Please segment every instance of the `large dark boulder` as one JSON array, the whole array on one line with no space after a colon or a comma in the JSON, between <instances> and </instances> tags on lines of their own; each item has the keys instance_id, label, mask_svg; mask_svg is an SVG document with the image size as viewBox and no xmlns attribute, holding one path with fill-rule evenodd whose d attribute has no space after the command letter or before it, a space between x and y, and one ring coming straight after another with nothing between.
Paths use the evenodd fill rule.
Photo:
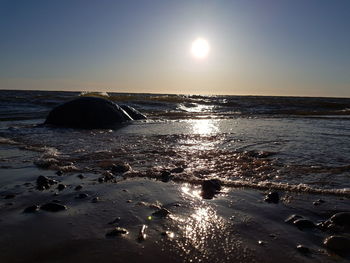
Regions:
<instances>
[{"instance_id":1,"label":"large dark boulder","mask_svg":"<svg viewBox=\"0 0 350 263\"><path fill-rule=\"evenodd\" d=\"M119 124L132 120L133 120L128 113L119 106L111 101L102 98L92 97L81 97L76 99L75 99L58 106L51 111L46 119L45 124L47 124L65 127L90 129L99 128L115 128Z\"/></svg>"}]
</instances>

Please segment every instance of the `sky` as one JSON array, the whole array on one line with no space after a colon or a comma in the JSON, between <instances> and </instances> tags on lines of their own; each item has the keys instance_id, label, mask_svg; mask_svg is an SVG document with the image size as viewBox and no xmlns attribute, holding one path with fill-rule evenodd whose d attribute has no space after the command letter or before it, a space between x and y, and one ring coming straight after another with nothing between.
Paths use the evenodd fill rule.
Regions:
<instances>
[{"instance_id":1,"label":"sky","mask_svg":"<svg viewBox=\"0 0 350 263\"><path fill-rule=\"evenodd\" d=\"M112 0L0 0L0 89L22 89L154 93L194 94L311 96L350 97L350 1L346 0L157 0L116 1ZM191 54L191 45L196 38L202 38L209 42L210 50L207 57L199 59Z\"/></svg>"}]
</instances>

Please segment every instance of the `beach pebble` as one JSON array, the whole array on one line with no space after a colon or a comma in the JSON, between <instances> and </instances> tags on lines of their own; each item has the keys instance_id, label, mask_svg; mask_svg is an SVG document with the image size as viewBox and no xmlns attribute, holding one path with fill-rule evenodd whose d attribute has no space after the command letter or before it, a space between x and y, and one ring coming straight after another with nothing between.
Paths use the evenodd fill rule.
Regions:
<instances>
[{"instance_id":1,"label":"beach pebble","mask_svg":"<svg viewBox=\"0 0 350 263\"><path fill-rule=\"evenodd\" d=\"M89 195L85 193L81 193L77 195L76 198L79 199L84 199L88 197L89 197Z\"/></svg>"},{"instance_id":2,"label":"beach pebble","mask_svg":"<svg viewBox=\"0 0 350 263\"><path fill-rule=\"evenodd\" d=\"M297 219L301 219L302 217L302 216L294 214L290 216L285 220L286 223L293 224L295 220L296 221Z\"/></svg>"},{"instance_id":3,"label":"beach pebble","mask_svg":"<svg viewBox=\"0 0 350 263\"><path fill-rule=\"evenodd\" d=\"M82 189L84 187L81 185L79 185L75 187L75 190L78 191Z\"/></svg>"},{"instance_id":4,"label":"beach pebble","mask_svg":"<svg viewBox=\"0 0 350 263\"><path fill-rule=\"evenodd\" d=\"M332 223L339 226L350 226L350 212L341 212L336 214L335 214L328 220Z\"/></svg>"},{"instance_id":5,"label":"beach pebble","mask_svg":"<svg viewBox=\"0 0 350 263\"><path fill-rule=\"evenodd\" d=\"M125 228L117 227L115 228L107 233L106 232L106 237L111 237L122 236L128 234L128 232Z\"/></svg>"},{"instance_id":6,"label":"beach pebble","mask_svg":"<svg viewBox=\"0 0 350 263\"><path fill-rule=\"evenodd\" d=\"M131 166L127 163L123 163L119 164L113 164L112 168L111 169L112 173L124 173L130 170L131 170Z\"/></svg>"},{"instance_id":7,"label":"beach pebble","mask_svg":"<svg viewBox=\"0 0 350 263\"><path fill-rule=\"evenodd\" d=\"M68 208L64 205L58 203L52 202L48 203L47 203L41 206L40 209L45 211L54 212L62 211L67 209Z\"/></svg>"},{"instance_id":8,"label":"beach pebble","mask_svg":"<svg viewBox=\"0 0 350 263\"><path fill-rule=\"evenodd\" d=\"M175 237L175 233L170 231L165 231L161 233L161 235L170 239L174 238Z\"/></svg>"},{"instance_id":9,"label":"beach pebble","mask_svg":"<svg viewBox=\"0 0 350 263\"><path fill-rule=\"evenodd\" d=\"M271 192L269 192L266 196L264 200L269 203L278 203L279 201L279 193L275 191Z\"/></svg>"},{"instance_id":10,"label":"beach pebble","mask_svg":"<svg viewBox=\"0 0 350 263\"><path fill-rule=\"evenodd\" d=\"M100 198L98 197L94 197L91 201L91 202L96 203L100 201Z\"/></svg>"},{"instance_id":11,"label":"beach pebble","mask_svg":"<svg viewBox=\"0 0 350 263\"><path fill-rule=\"evenodd\" d=\"M24 209L23 212L26 213L33 213L38 211L39 210L39 206L37 205L34 205L30 206Z\"/></svg>"},{"instance_id":12,"label":"beach pebble","mask_svg":"<svg viewBox=\"0 0 350 263\"><path fill-rule=\"evenodd\" d=\"M61 176L63 175L63 172L60 170L59 169L56 173L56 175Z\"/></svg>"},{"instance_id":13,"label":"beach pebble","mask_svg":"<svg viewBox=\"0 0 350 263\"><path fill-rule=\"evenodd\" d=\"M293 225L299 228L299 229L314 228L315 226L315 224L311 221L307 219L298 219L293 222Z\"/></svg>"},{"instance_id":14,"label":"beach pebble","mask_svg":"<svg viewBox=\"0 0 350 263\"><path fill-rule=\"evenodd\" d=\"M177 168L173 168L170 172L171 173L181 173L185 170L184 169L183 167L175 167Z\"/></svg>"},{"instance_id":15,"label":"beach pebble","mask_svg":"<svg viewBox=\"0 0 350 263\"><path fill-rule=\"evenodd\" d=\"M66 187L66 185L62 184L58 184L57 189L60 191L64 190Z\"/></svg>"},{"instance_id":16,"label":"beach pebble","mask_svg":"<svg viewBox=\"0 0 350 263\"><path fill-rule=\"evenodd\" d=\"M298 251L304 254L311 252L309 251L311 250L307 247L301 244L298 244L300 245L296 245L298 246L296 247Z\"/></svg>"},{"instance_id":17,"label":"beach pebble","mask_svg":"<svg viewBox=\"0 0 350 263\"><path fill-rule=\"evenodd\" d=\"M328 237L324 240L324 244L326 248L335 252L341 253L342 254L346 254L350 253L350 239L342 236L337 236L333 235L333 236Z\"/></svg>"},{"instance_id":18,"label":"beach pebble","mask_svg":"<svg viewBox=\"0 0 350 263\"><path fill-rule=\"evenodd\" d=\"M81 174L80 173L77 177L81 179L84 179L85 177L85 176Z\"/></svg>"},{"instance_id":19,"label":"beach pebble","mask_svg":"<svg viewBox=\"0 0 350 263\"><path fill-rule=\"evenodd\" d=\"M202 183L202 189L201 194L204 199L212 199L217 192L221 190L221 181L217 179L211 179L209 180L204 180Z\"/></svg>"},{"instance_id":20,"label":"beach pebble","mask_svg":"<svg viewBox=\"0 0 350 263\"><path fill-rule=\"evenodd\" d=\"M161 181L166 182L170 181L171 175L172 174L168 171L162 171L161 176Z\"/></svg>"},{"instance_id":21,"label":"beach pebble","mask_svg":"<svg viewBox=\"0 0 350 263\"><path fill-rule=\"evenodd\" d=\"M57 181L44 176L39 176L36 181L37 185L37 189L42 190L49 189L51 185L56 184L57 182Z\"/></svg>"},{"instance_id":22,"label":"beach pebble","mask_svg":"<svg viewBox=\"0 0 350 263\"><path fill-rule=\"evenodd\" d=\"M157 217L165 217L171 212L165 208L162 208L158 210L151 214Z\"/></svg>"},{"instance_id":23,"label":"beach pebble","mask_svg":"<svg viewBox=\"0 0 350 263\"><path fill-rule=\"evenodd\" d=\"M147 236L146 231L147 227L146 225L142 225L139 231L138 237L138 241L142 241L146 239Z\"/></svg>"}]
</instances>

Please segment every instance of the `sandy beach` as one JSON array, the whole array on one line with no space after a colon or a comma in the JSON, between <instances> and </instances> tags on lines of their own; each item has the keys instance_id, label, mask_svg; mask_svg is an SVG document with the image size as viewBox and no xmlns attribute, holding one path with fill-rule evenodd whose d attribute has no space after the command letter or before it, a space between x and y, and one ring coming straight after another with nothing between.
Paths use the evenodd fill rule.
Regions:
<instances>
[{"instance_id":1,"label":"sandy beach","mask_svg":"<svg viewBox=\"0 0 350 263\"><path fill-rule=\"evenodd\" d=\"M1 168L2 178L11 178L11 183L1 183L0 218L0 247L2 262L163 262L233 262L345 262L350 259L348 255L340 255L329 250L323 244L325 237L338 233L333 230L322 230L316 227L299 228L295 225L286 223L285 220L292 215L298 215L317 224L328 219L336 213L350 210L348 198L334 195L319 195L278 191L280 199L277 203L264 202L267 192L243 188L230 188L224 187L211 199L203 199L201 195L201 186L196 184L167 182L146 178L125 178L120 174L114 177L114 181L99 183L100 174L64 173L58 176L55 171L39 169L32 164L23 162L19 169ZM36 179L41 175L57 181L45 190L38 190ZM55 212L41 210L42 205L51 202L64 205L66 209ZM29 156L34 153L17 149L13 146L5 151L13 156L20 154ZM23 212L26 208L38 204L38 211ZM297 248L298 244L306 246L307 252ZM60 191L56 187L63 183L66 187ZM121 231L110 234L116 228ZM340 234L348 236L348 231Z\"/></svg>"}]
</instances>

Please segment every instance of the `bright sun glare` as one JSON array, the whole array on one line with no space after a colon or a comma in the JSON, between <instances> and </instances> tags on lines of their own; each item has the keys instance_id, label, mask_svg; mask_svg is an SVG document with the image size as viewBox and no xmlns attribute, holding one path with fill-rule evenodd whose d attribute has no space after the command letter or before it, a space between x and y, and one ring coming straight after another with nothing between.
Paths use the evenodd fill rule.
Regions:
<instances>
[{"instance_id":1,"label":"bright sun glare","mask_svg":"<svg viewBox=\"0 0 350 263\"><path fill-rule=\"evenodd\" d=\"M191 48L191 52L194 57L199 59L203 59L207 57L209 53L210 49L210 45L209 45L208 41L202 38L198 38L192 42Z\"/></svg>"}]
</instances>

